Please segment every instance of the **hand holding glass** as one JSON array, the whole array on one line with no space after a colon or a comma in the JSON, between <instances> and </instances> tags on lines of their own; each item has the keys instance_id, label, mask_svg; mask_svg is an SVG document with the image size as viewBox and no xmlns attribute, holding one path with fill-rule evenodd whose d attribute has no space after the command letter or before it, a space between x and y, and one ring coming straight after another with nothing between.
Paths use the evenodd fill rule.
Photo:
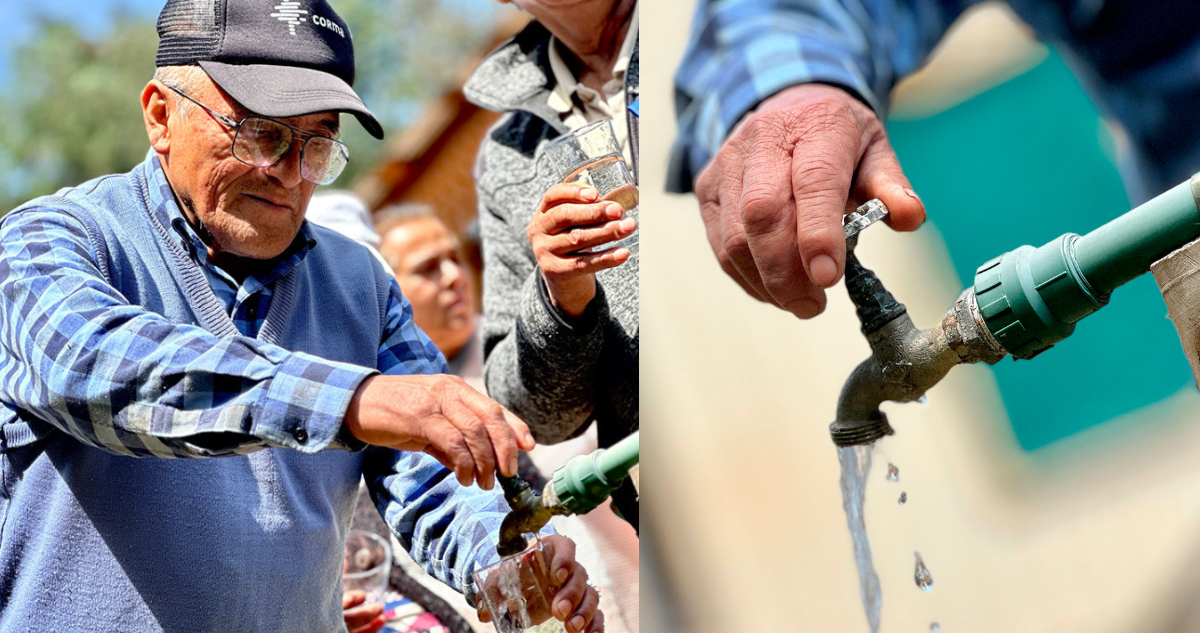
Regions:
<instances>
[{"instance_id":1,"label":"hand holding glass","mask_svg":"<svg viewBox=\"0 0 1200 633\"><path fill-rule=\"evenodd\" d=\"M564 623L554 618L551 609L552 601L559 588L550 575L548 555L541 540L534 539L526 550L520 554L504 559L495 566L475 572L473 576L479 591L479 599L486 608L498 633L566 633Z\"/></svg>"},{"instance_id":2,"label":"hand holding glass","mask_svg":"<svg viewBox=\"0 0 1200 633\"><path fill-rule=\"evenodd\" d=\"M576 183L588 185L596 189L602 201L612 201L617 203L625 210L625 216L638 220L639 196L638 189L625 162L610 119L605 119L584 126L550 142L545 148L544 152L552 167L563 183ZM639 231L635 231L631 236L613 243L613 246L624 246L634 254L638 253Z\"/></svg>"}]
</instances>

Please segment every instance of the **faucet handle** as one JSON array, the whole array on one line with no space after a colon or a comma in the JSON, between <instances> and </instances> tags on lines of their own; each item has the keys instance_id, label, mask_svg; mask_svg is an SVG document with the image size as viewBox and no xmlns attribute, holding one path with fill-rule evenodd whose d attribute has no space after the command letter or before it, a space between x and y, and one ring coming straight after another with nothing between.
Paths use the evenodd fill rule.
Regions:
<instances>
[{"instance_id":1,"label":"faucet handle","mask_svg":"<svg viewBox=\"0 0 1200 633\"><path fill-rule=\"evenodd\" d=\"M889 214L886 206L878 199L872 199L863 204L853 211L845 215L843 221L843 227L845 238L849 241L855 239L860 232L876 222L885 218Z\"/></svg>"}]
</instances>

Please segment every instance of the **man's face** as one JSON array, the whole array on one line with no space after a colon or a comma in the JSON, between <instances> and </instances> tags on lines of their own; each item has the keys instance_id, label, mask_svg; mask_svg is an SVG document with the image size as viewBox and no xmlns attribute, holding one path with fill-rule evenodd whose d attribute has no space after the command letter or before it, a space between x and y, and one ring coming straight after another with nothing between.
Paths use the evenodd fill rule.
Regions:
<instances>
[{"instance_id":1,"label":"man's face","mask_svg":"<svg viewBox=\"0 0 1200 633\"><path fill-rule=\"evenodd\" d=\"M315 186L300 175L300 152L304 138L297 136L287 154L270 168L258 168L243 163L232 155L233 130L196 105L189 104L190 110L184 118L173 117L170 125L170 149L167 161L167 176L176 194L212 235L218 251L255 259L269 259L282 253L298 233ZM251 114L209 80L200 89L189 92L190 96L217 112L239 121ZM337 113L322 113L279 120L302 131L327 136L335 136L339 125ZM177 110L184 99L171 92Z\"/></svg>"},{"instance_id":2,"label":"man's face","mask_svg":"<svg viewBox=\"0 0 1200 633\"><path fill-rule=\"evenodd\" d=\"M454 356L470 338L475 326L476 300L473 285L461 260L459 243L442 222L434 217L418 217L402 223L382 237L380 252L392 268L404 296L412 303L415 322L446 355Z\"/></svg>"}]
</instances>

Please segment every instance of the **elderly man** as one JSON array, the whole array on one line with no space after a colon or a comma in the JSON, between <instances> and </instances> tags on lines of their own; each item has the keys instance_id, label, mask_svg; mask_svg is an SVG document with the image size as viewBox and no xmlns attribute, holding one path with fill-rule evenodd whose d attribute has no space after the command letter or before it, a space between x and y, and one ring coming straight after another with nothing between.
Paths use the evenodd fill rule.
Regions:
<instances>
[{"instance_id":1,"label":"elderly man","mask_svg":"<svg viewBox=\"0 0 1200 633\"><path fill-rule=\"evenodd\" d=\"M336 179L348 156L338 140L339 112L350 112L378 138L383 131L353 90L353 55L349 29L323 0L283 3L274 13L262 2L171 0L159 17L158 71L140 95L151 148L145 161L127 174L107 176L23 205L0 221L0 477L0 630L341 630L342 547L359 476L366 476L381 512L400 540L437 578L473 595L472 570L496 562L496 532L507 505L493 487L494 471L515 472L518 449L534 446L523 423L458 379L443 374L445 360L412 323L411 310L393 281L360 245L303 221L313 188ZM557 590L554 616L583 619L588 631L601 628L596 599L567 539L550 537Z\"/></svg>"},{"instance_id":2,"label":"elderly man","mask_svg":"<svg viewBox=\"0 0 1200 633\"><path fill-rule=\"evenodd\" d=\"M483 61L463 89L468 98L483 107L506 113L487 136L478 155L476 171L484 261L485 376L489 394L526 419L539 442L555 443L581 434L595 420L600 447L609 446L638 428L638 259L628 249L610 244L631 235L637 224L616 203L599 201L596 189L561 183L540 152L544 142L599 119L612 118L618 137L636 171L635 118L626 110L638 97L637 4L634 0L511 0L537 20ZM614 495L614 506L636 527L638 523L637 497L629 482Z\"/></svg>"},{"instance_id":3,"label":"elderly man","mask_svg":"<svg viewBox=\"0 0 1200 633\"><path fill-rule=\"evenodd\" d=\"M751 296L808 319L824 311L826 290L842 277L846 257L842 218L846 210L876 197L891 211L887 221L894 230L915 231L925 220L925 206L910 185L888 141L882 122L892 85L917 69L956 17L975 2L964 0L699 0L688 51L676 77L680 133L672 158L669 188L676 191L695 189L710 245L725 272ZM1121 159L1131 198L1140 203L1190 176L1200 163L1200 120L1195 105L1200 97L1200 3L1164 1L1051 2L1044 0L1011 0L1012 8L1042 37L1066 52L1082 82L1106 112L1120 122L1129 141Z\"/></svg>"}]
</instances>

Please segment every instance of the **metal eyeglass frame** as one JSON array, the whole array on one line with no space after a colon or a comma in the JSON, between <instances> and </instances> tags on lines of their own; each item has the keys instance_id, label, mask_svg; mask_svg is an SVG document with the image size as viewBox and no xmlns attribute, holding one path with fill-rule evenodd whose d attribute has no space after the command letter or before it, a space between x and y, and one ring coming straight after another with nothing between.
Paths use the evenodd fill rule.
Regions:
<instances>
[{"instance_id":1,"label":"metal eyeglass frame","mask_svg":"<svg viewBox=\"0 0 1200 633\"><path fill-rule=\"evenodd\" d=\"M305 139L301 149L300 161L302 178L311 183L318 185L328 185L335 181L342 172L349 160L349 150L341 141L331 137L305 132L276 119L259 115L251 115L244 118L240 121L235 121L229 117L213 110L186 93L177 87L163 84L174 92L202 108L220 122L228 126L234 130L234 136L231 142L231 155L240 162L253 167L266 169L278 164L290 151L297 137ZM259 165L246 161L239 157L235 151L237 139L243 124L250 119L259 119L267 121L283 126L289 130L293 135L288 144L287 149L268 165ZM315 181L307 177L304 173L305 152L310 141L315 138L325 139L335 144L335 151L340 151L345 160L338 171L324 181Z\"/></svg>"}]
</instances>

